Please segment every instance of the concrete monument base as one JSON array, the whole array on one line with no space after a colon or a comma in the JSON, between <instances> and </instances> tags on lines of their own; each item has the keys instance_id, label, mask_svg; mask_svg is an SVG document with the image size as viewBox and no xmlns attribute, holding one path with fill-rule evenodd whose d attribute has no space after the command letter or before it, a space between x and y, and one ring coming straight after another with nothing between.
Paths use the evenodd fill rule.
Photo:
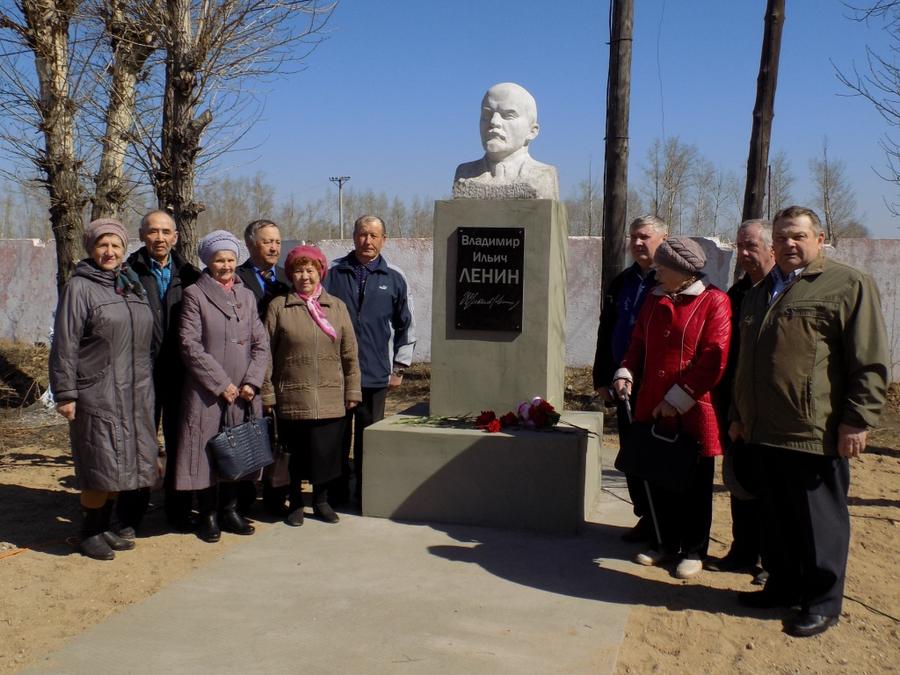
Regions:
<instances>
[{"instance_id":1,"label":"concrete monument base","mask_svg":"<svg viewBox=\"0 0 900 675\"><path fill-rule=\"evenodd\" d=\"M513 401L529 400L539 395L560 410L563 406L565 372L566 282L567 219L564 204L550 200L459 200L436 202L434 224L434 268L431 345L431 385L430 400L432 415L456 416L488 409L499 410ZM522 283L521 331L509 331L462 329L457 326L457 310L464 299L457 297L458 229L478 228L487 233L508 228L521 228L524 232ZM502 270L504 263L494 263Z\"/></svg>"},{"instance_id":2,"label":"concrete monument base","mask_svg":"<svg viewBox=\"0 0 900 675\"><path fill-rule=\"evenodd\" d=\"M428 414L422 405L369 426L365 431L365 452L362 515L385 518L520 529L561 534L576 534L599 494L601 483L600 453L602 426L602 413L564 411L561 422L554 431L515 430L490 434L473 428L442 427L411 423L415 417Z\"/></svg>"}]
</instances>

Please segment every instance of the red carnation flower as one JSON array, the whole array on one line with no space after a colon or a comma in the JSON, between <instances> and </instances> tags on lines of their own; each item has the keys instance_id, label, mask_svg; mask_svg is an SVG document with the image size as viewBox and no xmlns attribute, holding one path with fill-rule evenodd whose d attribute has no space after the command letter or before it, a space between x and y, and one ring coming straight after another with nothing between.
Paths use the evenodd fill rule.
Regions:
<instances>
[{"instance_id":1,"label":"red carnation flower","mask_svg":"<svg viewBox=\"0 0 900 675\"><path fill-rule=\"evenodd\" d=\"M547 424L547 413L539 406L537 407L533 407L530 412L530 418L537 429L544 428Z\"/></svg>"},{"instance_id":2,"label":"red carnation flower","mask_svg":"<svg viewBox=\"0 0 900 675\"><path fill-rule=\"evenodd\" d=\"M486 411L482 411L480 415L476 419L474 424L476 428L481 428L485 427L493 421L496 420L496 414L491 409Z\"/></svg>"},{"instance_id":3,"label":"red carnation flower","mask_svg":"<svg viewBox=\"0 0 900 675\"><path fill-rule=\"evenodd\" d=\"M517 425L519 421L518 416L514 413L510 411L505 414L500 418L500 422L502 427L508 427Z\"/></svg>"},{"instance_id":4,"label":"red carnation flower","mask_svg":"<svg viewBox=\"0 0 900 675\"><path fill-rule=\"evenodd\" d=\"M489 433L495 433L501 431L501 422L497 419L492 419L487 425L485 430Z\"/></svg>"}]
</instances>

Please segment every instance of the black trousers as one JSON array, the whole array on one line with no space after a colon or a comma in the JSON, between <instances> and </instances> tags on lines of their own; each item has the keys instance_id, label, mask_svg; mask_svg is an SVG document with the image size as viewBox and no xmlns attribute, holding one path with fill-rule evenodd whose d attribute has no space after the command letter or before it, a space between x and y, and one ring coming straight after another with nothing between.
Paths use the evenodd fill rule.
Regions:
<instances>
[{"instance_id":1,"label":"black trousers","mask_svg":"<svg viewBox=\"0 0 900 675\"><path fill-rule=\"evenodd\" d=\"M184 528L189 520L192 502L191 492L180 492L175 490L175 473L179 427L181 422L180 389L181 378L175 378L175 384L163 384L165 375L163 369L154 370L155 406L155 429L162 427L166 457L164 480L164 511L170 524ZM121 526L129 526L138 529L148 508L151 495L151 487L121 492L116 507L117 517Z\"/></svg>"},{"instance_id":2,"label":"black trousers","mask_svg":"<svg viewBox=\"0 0 900 675\"><path fill-rule=\"evenodd\" d=\"M646 493L643 480L634 476L626 475L626 485L633 508L634 515L640 518L649 515ZM616 403L617 423L620 447L624 444L626 435L632 420L631 415L630 404L618 399ZM630 400L636 401L637 391L635 387Z\"/></svg>"},{"instance_id":3,"label":"black trousers","mask_svg":"<svg viewBox=\"0 0 900 675\"><path fill-rule=\"evenodd\" d=\"M764 563L768 555L763 543L763 504L761 499L738 499L732 495L730 499L730 507L732 519L732 542L730 554L743 560L756 561L761 555ZM732 445L728 440L729 446L726 450L731 453L735 478L746 491L758 496L762 494L764 480L762 459L758 446L748 446L741 442Z\"/></svg>"},{"instance_id":4,"label":"black trousers","mask_svg":"<svg viewBox=\"0 0 900 675\"><path fill-rule=\"evenodd\" d=\"M841 612L850 534L850 524L847 500L850 478L849 463L846 458L813 454L767 446L757 446L762 459L765 482L763 492L765 547L770 553L763 562L770 574L769 585L777 592L795 594L799 591L802 608L810 613L837 617Z\"/></svg>"},{"instance_id":5,"label":"black trousers","mask_svg":"<svg viewBox=\"0 0 900 675\"><path fill-rule=\"evenodd\" d=\"M344 497L348 494L350 476L356 474L355 496L357 500L361 499L363 471L363 432L366 427L383 419L388 387L372 388L362 387L362 402L354 408L347 412L344 433L341 459L342 463L342 474L336 487L337 496ZM353 464L351 469L350 458L351 443L353 450Z\"/></svg>"},{"instance_id":6,"label":"black trousers","mask_svg":"<svg viewBox=\"0 0 900 675\"><path fill-rule=\"evenodd\" d=\"M732 541L730 555L752 563L758 559L762 552L763 522L763 511L761 499L738 499L732 495L730 499L730 508L732 519Z\"/></svg>"},{"instance_id":7,"label":"black trousers","mask_svg":"<svg viewBox=\"0 0 900 675\"><path fill-rule=\"evenodd\" d=\"M712 517L713 476L715 463L713 457L700 457L689 484L684 492L676 492L651 484L650 491L662 541L662 549L672 553L678 553L683 557L701 559L707 555Z\"/></svg>"}]
</instances>

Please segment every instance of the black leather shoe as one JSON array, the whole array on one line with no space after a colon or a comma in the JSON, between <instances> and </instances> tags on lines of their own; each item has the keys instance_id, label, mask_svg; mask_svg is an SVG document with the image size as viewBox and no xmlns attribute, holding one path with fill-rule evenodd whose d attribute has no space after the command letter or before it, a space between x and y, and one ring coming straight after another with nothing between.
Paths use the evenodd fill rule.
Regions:
<instances>
[{"instance_id":1,"label":"black leather shoe","mask_svg":"<svg viewBox=\"0 0 900 675\"><path fill-rule=\"evenodd\" d=\"M290 511L290 512L285 519L285 523L290 526L297 527L302 526L304 521L304 512L303 507L299 507Z\"/></svg>"},{"instance_id":2,"label":"black leather shoe","mask_svg":"<svg viewBox=\"0 0 900 675\"><path fill-rule=\"evenodd\" d=\"M765 570L761 569L757 569L755 573L754 578L751 583L757 586L764 586L768 581L769 577L769 573Z\"/></svg>"},{"instance_id":3,"label":"black leather shoe","mask_svg":"<svg viewBox=\"0 0 900 675\"><path fill-rule=\"evenodd\" d=\"M757 562L756 558L752 558L736 555L730 552L723 557L718 559L712 558L708 559L704 564L705 569L718 572L741 572L745 571L750 572L754 571Z\"/></svg>"},{"instance_id":4,"label":"black leather shoe","mask_svg":"<svg viewBox=\"0 0 900 675\"><path fill-rule=\"evenodd\" d=\"M326 523L335 523L339 522L339 517L328 503L326 502L319 504L314 504L313 508L314 514Z\"/></svg>"},{"instance_id":5,"label":"black leather shoe","mask_svg":"<svg viewBox=\"0 0 900 675\"><path fill-rule=\"evenodd\" d=\"M134 540L136 537L136 532L134 528L130 526L126 526L119 529L114 533L121 538L127 540Z\"/></svg>"},{"instance_id":6,"label":"black leather shoe","mask_svg":"<svg viewBox=\"0 0 900 675\"><path fill-rule=\"evenodd\" d=\"M790 619L784 621L784 632L795 637L811 637L822 633L839 622L839 617L835 616L828 616L806 613L802 613L798 617Z\"/></svg>"},{"instance_id":7,"label":"black leather shoe","mask_svg":"<svg viewBox=\"0 0 900 675\"><path fill-rule=\"evenodd\" d=\"M224 531L240 535L251 535L255 532L255 528L234 509L226 509L220 513L220 527Z\"/></svg>"},{"instance_id":8,"label":"black leather shoe","mask_svg":"<svg viewBox=\"0 0 900 675\"><path fill-rule=\"evenodd\" d=\"M79 551L87 557L98 560L113 560L115 557L115 553L110 547L102 532L83 539L79 542Z\"/></svg>"},{"instance_id":9,"label":"black leather shoe","mask_svg":"<svg viewBox=\"0 0 900 675\"><path fill-rule=\"evenodd\" d=\"M202 540L209 543L215 543L221 540L221 531L217 520L217 516L215 512L210 513L201 514L199 518L197 536Z\"/></svg>"},{"instance_id":10,"label":"black leather shoe","mask_svg":"<svg viewBox=\"0 0 900 675\"><path fill-rule=\"evenodd\" d=\"M119 535L111 531L106 530L102 535L111 549L114 551L118 551L131 550L135 548L135 542Z\"/></svg>"},{"instance_id":11,"label":"black leather shoe","mask_svg":"<svg viewBox=\"0 0 900 675\"><path fill-rule=\"evenodd\" d=\"M650 541L651 535L652 525L647 517L641 517L637 523L632 528L621 535L621 540L630 543L634 543Z\"/></svg>"},{"instance_id":12,"label":"black leather shoe","mask_svg":"<svg viewBox=\"0 0 900 675\"><path fill-rule=\"evenodd\" d=\"M737 594L739 604L745 607L757 609L771 609L783 607L789 607L795 604L793 599L787 597L783 594L770 590L765 589L760 591L752 591L740 592Z\"/></svg>"}]
</instances>

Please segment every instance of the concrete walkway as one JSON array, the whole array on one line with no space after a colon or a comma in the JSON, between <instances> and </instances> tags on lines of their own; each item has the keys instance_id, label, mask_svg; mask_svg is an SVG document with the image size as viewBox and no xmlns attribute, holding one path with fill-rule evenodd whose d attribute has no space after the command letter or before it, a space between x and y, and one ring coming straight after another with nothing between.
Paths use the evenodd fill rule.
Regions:
<instances>
[{"instance_id":1,"label":"concrete walkway","mask_svg":"<svg viewBox=\"0 0 900 675\"><path fill-rule=\"evenodd\" d=\"M631 550L622 546L617 535L633 521L628 504L616 497L625 493L620 477L604 474L604 491L586 531L578 537L556 537L472 527L407 524L343 514L338 525L326 525L310 518L300 529L277 525L246 539L214 562L83 633L27 671L33 673L263 673L344 674L579 673L612 673L622 637L635 578L627 573Z\"/></svg>"}]
</instances>

